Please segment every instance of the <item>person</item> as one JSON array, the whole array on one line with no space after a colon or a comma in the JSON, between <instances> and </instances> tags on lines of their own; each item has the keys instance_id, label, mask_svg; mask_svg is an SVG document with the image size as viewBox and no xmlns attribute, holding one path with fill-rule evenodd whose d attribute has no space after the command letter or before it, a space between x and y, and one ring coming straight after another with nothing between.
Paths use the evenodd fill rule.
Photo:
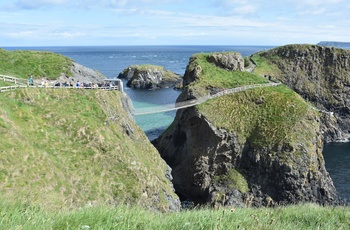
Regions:
<instances>
[{"instance_id":1,"label":"person","mask_svg":"<svg viewBox=\"0 0 350 230\"><path fill-rule=\"evenodd\" d=\"M33 85L33 80L32 76L30 76L29 81L29 85L33 86L31 85Z\"/></svg>"}]
</instances>

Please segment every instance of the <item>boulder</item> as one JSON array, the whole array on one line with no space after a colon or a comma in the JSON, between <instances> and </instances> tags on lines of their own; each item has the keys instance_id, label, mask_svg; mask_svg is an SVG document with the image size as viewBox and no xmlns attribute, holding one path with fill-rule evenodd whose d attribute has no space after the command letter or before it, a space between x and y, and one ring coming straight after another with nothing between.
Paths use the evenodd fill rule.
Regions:
<instances>
[{"instance_id":1,"label":"boulder","mask_svg":"<svg viewBox=\"0 0 350 230\"><path fill-rule=\"evenodd\" d=\"M227 52L223 53L214 53L208 58L208 62L213 64L218 67L221 68L232 71L244 71L244 60L241 54L236 52Z\"/></svg>"}]
</instances>

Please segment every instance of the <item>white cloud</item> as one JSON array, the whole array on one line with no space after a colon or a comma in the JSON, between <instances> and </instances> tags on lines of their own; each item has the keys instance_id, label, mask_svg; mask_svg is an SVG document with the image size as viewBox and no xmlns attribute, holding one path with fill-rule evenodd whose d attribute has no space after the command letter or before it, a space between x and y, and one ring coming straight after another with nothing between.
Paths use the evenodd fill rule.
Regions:
<instances>
[{"instance_id":1,"label":"white cloud","mask_svg":"<svg viewBox=\"0 0 350 230\"><path fill-rule=\"evenodd\" d=\"M12 38L24 38L33 37L35 35L34 31L22 31L18 32L5 32L5 35Z\"/></svg>"},{"instance_id":2,"label":"white cloud","mask_svg":"<svg viewBox=\"0 0 350 230\"><path fill-rule=\"evenodd\" d=\"M339 3L343 1L344 0L304 0L299 3L300 4L313 6L330 5L331 5Z\"/></svg>"},{"instance_id":3,"label":"white cloud","mask_svg":"<svg viewBox=\"0 0 350 230\"><path fill-rule=\"evenodd\" d=\"M61 32L57 33L57 32L55 33L50 33L49 36L54 37L68 38L75 37L79 37L86 36L86 34L79 32L73 32L75 33L67 32Z\"/></svg>"},{"instance_id":4,"label":"white cloud","mask_svg":"<svg viewBox=\"0 0 350 230\"><path fill-rule=\"evenodd\" d=\"M304 11L299 13L301 14L299 15L321 15L326 13L326 9L324 8L318 8L318 9Z\"/></svg>"},{"instance_id":5,"label":"white cloud","mask_svg":"<svg viewBox=\"0 0 350 230\"><path fill-rule=\"evenodd\" d=\"M242 15L248 14L252 14L257 12L258 8L258 6L256 5L245 5L238 7L234 8L233 12L237 14L244 14Z\"/></svg>"},{"instance_id":6,"label":"white cloud","mask_svg":"<svg viewBox=\"0 0 350 230\"><path fill-rule=\"evenodd\" d=\"M8 1L1 5L3 8L12 9L36 9L49 6L61 6L66 4L70 2L67 0L18 0L16 1Z\"/></svg>"}]
</instances>

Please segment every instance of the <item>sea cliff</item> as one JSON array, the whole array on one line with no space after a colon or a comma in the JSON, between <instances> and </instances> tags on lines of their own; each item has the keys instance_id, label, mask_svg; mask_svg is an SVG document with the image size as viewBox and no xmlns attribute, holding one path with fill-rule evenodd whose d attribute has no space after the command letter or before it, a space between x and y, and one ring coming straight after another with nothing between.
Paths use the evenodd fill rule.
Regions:
<instances>
[{"instance_id":1,"label":"sea cliff","mask_svg":"<svg viewBox=\"0 0 350 230\"><path fill-rule=\"evenodd\" d=\"M219 202L224 205L253 206L271 206L281 204L287 204L309 202L332 205L341 203L331 179L325 168L322 152L323 145L322 122L319 112L299 95L286 86L282 86L251 89L246 91L213 99L208 101L200 106L179 110L173 123L154 143L161 155L173 169L174 185L176 191L183 200L189 200L199 204L215 204ZM184 79L184 89L177 101L190 99L213 93L221 89L266 82L269 78L246 72L239 68L230 69L222 65L212 65L213 54L201 54L192 56L187 67ZM223 53L220 58L228 60L232 53ZM242 62L240 56L236 55L234 62Z\"/></svg>"},{"instance_id":2,"label":"sea cliff","mask_svg":"<svg viewBox=\"0 0 350 230\"><path fill-rule=\"evenodd\" d=\"M268 76L285 84L296 92L318 109L321 113L323 138L326 142L341 141L348 141L349 137L350 123L350 60L350 51L348 50L331 47L327 47L312 45L288 45L252 55L252 59L258 64L255 73L264 76Z\"/></svg>"}]
</instances>

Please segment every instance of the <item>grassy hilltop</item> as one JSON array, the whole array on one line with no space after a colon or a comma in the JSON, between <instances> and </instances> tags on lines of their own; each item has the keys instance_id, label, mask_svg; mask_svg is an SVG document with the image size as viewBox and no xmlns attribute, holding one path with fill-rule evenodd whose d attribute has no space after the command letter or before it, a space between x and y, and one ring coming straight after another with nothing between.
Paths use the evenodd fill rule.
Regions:
<instances>
[{"instance_id":1,"label":"grassy hilltop","mask_svg":"<svg viewBox=\"0 0 350 230\"><path fill-rule=\"evenodd\" d=\"M27 79L29 74L36 78L45 77L51 80L55 79L63 73L67 75L71 75L70 68L71 70L72 60L64 56L57 54L49 52L33 51L25 51L21 50L11 51L4 50L0 48L0 74L12 76L19 78Z\"/></svg>"}]
</instances>

